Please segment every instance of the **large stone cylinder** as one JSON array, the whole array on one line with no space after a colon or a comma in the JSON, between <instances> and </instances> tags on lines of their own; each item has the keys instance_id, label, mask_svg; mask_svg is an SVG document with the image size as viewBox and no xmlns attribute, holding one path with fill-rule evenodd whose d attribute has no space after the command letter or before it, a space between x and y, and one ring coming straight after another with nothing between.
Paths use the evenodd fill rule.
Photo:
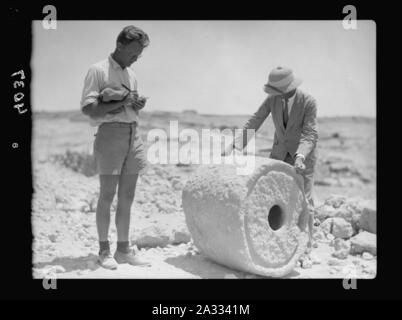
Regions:
<instances>
[{"instance_id":1,"label":"large stone cylinder","mask_svg":"<svg viewBox=\"0 0 402 320\"><path fill-rule=\"evenodd\" d=\"M237 165L214 165L200 167L188 180L182 193L182 202L187 224L195 245L199 248L202 253L216 262L235 269L271 277L281 277L291 272L300 256L305 251L308 239L307 226L308 214L307 203L304 195L302 177L296 173L293 167L281 161L259 157L255 157L255 168L250 175L237 175Z\"/></svg>"}]
</instances>

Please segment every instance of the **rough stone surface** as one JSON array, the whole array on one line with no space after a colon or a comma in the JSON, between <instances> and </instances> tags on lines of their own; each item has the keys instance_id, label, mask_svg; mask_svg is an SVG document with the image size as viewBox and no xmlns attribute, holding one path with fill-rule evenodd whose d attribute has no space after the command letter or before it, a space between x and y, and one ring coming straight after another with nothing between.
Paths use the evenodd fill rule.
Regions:
<instances>
[{"instance_id":1,"label":"rough stone surface","mask_svg":"<svg viewBox=\"0 0 402 320\"><path fill-rule=\"evenodd\" d=\"M336 217L332 219L332 234L333 234L335 238L340 238L345 239L350 238L353 234L353 229L351 224L345 220L345 219Z\"/></svg>"},{"instance_id":2,"label":"rough stone surface","mask_svg":"<svg viewBox=\"0 0 402 320\"><path fill-rule=\"evenodd\" d=\"M325 235L331 234L332 233L333 219L334 218L327 218L320 226L322 231L323 231Z\"/></svg>"},{"instance_id":3,"label":"rough stone surface","mask_svg":"<svg viewBox=\"0 0 402 320\"><path fill-rule=\"evenodd\" d=\"M351 238L351 253L354 254L359 254L364 252L368 252L372 254L372 255L376 255L377 251L376 250L377 239L376 238L376 234L367 232L368 231L364 231Z\"/></svg>"},{"instance_id":4,"label":"rough stone surface","mask_svg":"<svg viewBox=\"0 0 402 320\"><path fill-rule=\"evenodd\" d=\"M302 182L292 166L280 161L265 158L255 157L255 169L250 175L238 175L236 165L216 166L201 167L188 181L184 188L182 202L187 224L195 244L206 256L219 263L241 270L267 276L278 277L284 276L292 271L298 258L305 250L307 243L307 221L308 213L305 199L301 190ZM275 230L274 222L270 225L268 217L271 208L278 208L285 219L287 225Z\"/></svg>"},{"instance_id":5,"label":"rough stone surface","mask_svg":"<svg viewBox=\"0 0 402 320\"><path fill-rule=\"evenodd\" d=\"M363 252L362 257L364 260L370 260L374 259L373 255L371 253L367 252Z\"/></svg>"},{"instance_id":6,"label":"rough stone surface","mask_svg":"<svg viewBox=\"0 0 402 320\"><path fill-rule=\"evenodd\" d=\"M168 245L169 243L169 236L164 229L161 228L157 226L150 226L141 230L139 235L133 241L137 246L138 248L147 247L164 247Z\"/></svg>"},{"instance_id":7,"label":"rough stone surface","mask_svg":"<svg viewBox=\"0 0 402 320\"><path fill-rule=\"evenodd\" d=\"M340 238L338 238L334 240L334 249L335 251L331 255L339 259L346 259L350 252L350 250L351 246L349 241L346 241Z\"/></svg>"},{"instance_id":8,"label":"rough stone surface","mask_svg":"<svg viewBox=\"0 0 402 320\"><path fill-rule=\"evenodd\" d=\"M362 212L358 221L358 225L361 229L372 233L376 233L376 213L377 215L375 203L371 202L372 203L367 203L365 207L363 208Z\"/></svg>"}]
</instances>

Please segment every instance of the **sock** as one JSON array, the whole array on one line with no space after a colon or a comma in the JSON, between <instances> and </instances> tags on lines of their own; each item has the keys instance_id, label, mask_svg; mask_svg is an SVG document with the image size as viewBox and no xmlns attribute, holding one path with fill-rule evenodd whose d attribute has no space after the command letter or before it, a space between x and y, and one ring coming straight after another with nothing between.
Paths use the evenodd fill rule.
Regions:
<instances>
[{"instance_id":1,"label":"sock","mask_svg":"<svg viewBox=\"0 0 402 320\"><path fill-rule=\"evenodd\" d=\"M104 251L110 251L109 241L100 241L99 243L100 251L99 249L99 254L103 252Z\"/></svg>"},{"instance_id":2,"label":"sock","mask_svg":"<svg viewBox=\"0 0 402 320\"><path fill-rule=\"evenodd\" d=\"M117 244L117 251L124 253L128 253L130 251L129 248L129 241L118 241Z\"/></svg>"}]
</instances>

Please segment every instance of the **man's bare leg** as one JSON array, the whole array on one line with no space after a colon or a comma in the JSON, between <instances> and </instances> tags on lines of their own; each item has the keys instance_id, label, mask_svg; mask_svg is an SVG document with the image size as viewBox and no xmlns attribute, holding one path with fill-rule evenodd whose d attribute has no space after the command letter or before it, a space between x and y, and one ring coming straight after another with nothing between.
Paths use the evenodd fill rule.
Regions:
<instances>
[{"instance_id":1,"label":"man's bare leg","mask_svg":"<svg viewBox=\"0 0 402 320\"><path fill-rule=\"evenodd\" d=\"M124 242L129 241L129 230L131 213L131 208L134 198L136 186L138 178L138 174L133 175L120 175L119 180L117 209L116 213L115 220L117 231L118 242Z\"/></svg>"},{"instance_id":2,"label":"man's bare leg","mask_svg":"<svg viewBox=\"0 0 402 320\"><path fill-rule=\"evenodd\" d=\"M112 202L116 192L116 188L118 181L119 175L100 175L100 192L96 212L96 220L99 242L108 241L108 234L110 222L110 210Z\"/></svg>"},{"instance_id":3,"label":"man's bare leg","mask_svg":"<svg viewBox=\"0 0 402 320\"><path fill-rule=\"evenodd\" d=\"M108 234L110 222L110 210L111 206L115 193L118 180L118 175L100 175L100 193L96 213L96 221L99 239L99 244L100 248L99 252L98 263L103 267L107 269L116 269L118 265L117 263L111 254L108 239Z\"/></svg>"},{"instance_id":4,"label":"man's bare leg","mask_svg":"<svg viewBox=\"0 0 402 320\"><path fill-rule=\"evenodd\" d=\"M136 175L121 175L119 180L118 197L118 202L116 214L116 225L118 236L117 249L114 257L118 263L128 263L137 266L150 266L150 263L141 259L136 256L134 251L129 246L129 235L131 211L131 208L134 198L138 174Z\"/></svg>"}]
</instances>

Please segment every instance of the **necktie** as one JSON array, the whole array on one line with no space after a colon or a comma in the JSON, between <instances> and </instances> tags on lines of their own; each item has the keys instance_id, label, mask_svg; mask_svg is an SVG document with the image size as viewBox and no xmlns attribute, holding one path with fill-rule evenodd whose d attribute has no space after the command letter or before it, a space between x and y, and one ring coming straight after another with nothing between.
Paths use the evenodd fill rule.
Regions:
<instances>
[{"instance_id":1,"label":"necktie","mask_svg":"<svg viewBox=\"0 0 402 320\"><path fill-rule=\"evenodd\" d=\"M283 119L284 126L286 129L286 127L288 120L289 116L288 109L288 99L286 98L282 100L284 101L284 102Z\"/></svg>"}]
</instances>

